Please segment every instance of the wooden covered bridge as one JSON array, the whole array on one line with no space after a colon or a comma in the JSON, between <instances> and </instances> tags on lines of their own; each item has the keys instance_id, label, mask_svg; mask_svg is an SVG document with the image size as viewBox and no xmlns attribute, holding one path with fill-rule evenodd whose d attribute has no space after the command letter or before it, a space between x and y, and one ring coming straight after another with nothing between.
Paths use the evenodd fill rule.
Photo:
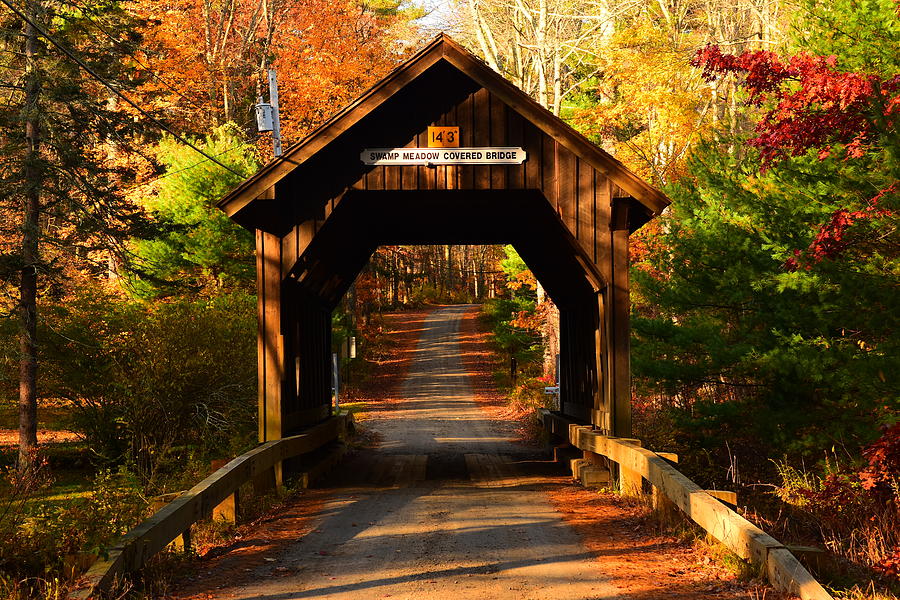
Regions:
<instances>
[{"instance_id":1,"label":"wooden covered bridge","mask_svg":"<svg viewBox=\"0 0 900 600\"><path fill-rule=\"evenodd\" d=\"M442 34L348 107L231 192L219 205L233 220L256 233L259 305L259 407L260 441L278 439L327 417L330 410L331 313L379 244L513 244L560 310L560 380L562 413L592 423L608 434L631 434L629 344L628 235L666 208L670 200L447 37ZM438 148L427 134L442 126L458 149ZM401 155L400 149L424 149Z\"/></svg>"}]
</instances>

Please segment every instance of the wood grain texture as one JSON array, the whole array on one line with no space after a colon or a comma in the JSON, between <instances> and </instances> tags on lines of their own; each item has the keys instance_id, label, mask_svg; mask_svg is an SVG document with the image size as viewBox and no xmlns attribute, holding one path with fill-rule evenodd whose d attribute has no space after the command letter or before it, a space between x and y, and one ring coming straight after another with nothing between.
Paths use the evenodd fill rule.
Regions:
<instances>
[{"instance_id":1,"label":"wood grain texture","mask_svg":"<svg viewBox=\"0 0 900 600\"><path fill-rule=\"evenodd\" d=\"M257 384L258 390L257 394L258 404L257 418L258 422L258 441L263 443L266 439L266 389L265 384L266 378L265 369L266 365L265 308L266 304L265 287L265 234L260 230L256 230L256 260L257 306L257 335L258 339L257 350Z\"/></svg>"},{"instance_id":2,"label":"wood grain texture","mask_svg":"<svg viewBox=\"0 0 900 600\"><path fill-rule=\"evenodd\" d=\"M474 94L469 94L461 103L457 105L457 122L460 128L460 143L461 147L473 147L475 144L475 139ZM467 165L463 165L456 168L458 172L457 188L462 189L474 189L474 167Z\"/></svg>"},{"instance_id":3,"label":"wood grain texture","mask_svg":"<svg viewBox=\"0 0 900 600\"><path fill-rule=\"evenodd\" d=\"M490 146L491 126L490 94L487 89L481 88L474 94L474 137L473 142L476 147ZM474 189L491 189L491 166L474 166Z\"/></svg>"},{"instance_id":4,"label":"wood grain texture","mask_svg":"<svg viewBox=\"0 0 900 600\"><path fill-rule=\"evenodd\" d=\"M511 147L524 147L524 131L525 123L519 114L512 110L506 110L506 138L507 144ZM520 165L511 165L507 167L507 185L508 189L521 189L525 187L525 164Z\"/></svg>"},{"instance_id":5,"label":"wood grain texture","mask_svg":"<svg viewBox=\"0 0 900 600\"><path fill-rule=\"evenodd\" d=\"M573 237L578 238L577 217L577 194L578 184L575 155L559 144L555 144L557 160L557 172L555 185L558 192L558 203L560 215Z\"/></svg>"},{"instance_id":6,"label":"wood grain texture","mask_svg":"<svg viewBox=\"0 0 900 600\"><path fill-rule=\"evenodd\" d=\"M506 105L498 98L491 95L489 98L490 112L489 116L490 120L490 140L488 146L497 147L504 147L509 145L507 137L506 124ZM491 180L490 185L491 189L506 189L507 185L507 172L508 166L490 166Z\"/></svg>"},{"instance_id":7,"label":"wood grain texture","mask_svg":"<svg viewBox=\"0 0 900 600\"><path fill-rule=\"evenodd\" d=\"M265 378L263 384L265 392L265 424L266 441L282 438L281 422L284 364L284 342L281 329L282 313L281 282L282 246L279 238L263 232L263 324L264 366Z\"/></svg>"},{"instance_id":8,"label":"wood grain texture","mask_svg":"<svg viewBox=\"0 0 900 600\"><path fill-rule=\"evenodd\" d=\"M582 248L596 264L597 258L595 223L595 207L594 184L595 174L594 170L580 159L577 159L575 180L576 192L576 237Z\"/></svg>"}]
</instances>

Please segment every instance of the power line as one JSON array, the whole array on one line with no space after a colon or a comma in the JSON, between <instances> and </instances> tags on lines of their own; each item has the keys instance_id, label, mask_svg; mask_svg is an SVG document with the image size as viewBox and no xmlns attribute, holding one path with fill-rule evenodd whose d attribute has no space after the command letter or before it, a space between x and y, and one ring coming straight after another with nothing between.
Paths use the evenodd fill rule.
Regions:
<instances>
[{"instance_id":1,"label":"power line","mask_svg":"<svg viewBox=\"0 0 900 600\"><path fill-rule=\"evenodd\" d=\"M175 171L164 173L158 176L123 190L124 194L140 188L147 186L167 177L178 174L196 167L209 161L209 159L204 159ZM213 155L213 156L218 157L233 151L248 143L243 142ZM255 116L237 125L241 130L255 120ZM154 163L148 159L148 162Z\"/></svg>"},{"instance_id":2,"label":"power line","mask_svg":"<svg viewBox=\"0 0 900 600\"><path fill-rule=\"evenodd\" d=\"M175 171L167 172L159 176L126 189L122 192L128 193L154 183L165 178L187 171L207 162L211 159L204 159ZM214 155L217 157L228 153L240 148L246 144L242 143L241 144L234 146Z\"/></svg>"},{"instance_id":3,"label":"power line","mask_svg":"<svg viewBox=\"0 0 900 600\"><path fill-rule=\"evenodd\" d=\"M201 110L207 110L207 108L201 105L193 99L187 96L171 84L164 78L153 71L151 67L144 63L131 52L124 52L139 65L148 71L150 75L161 83L172 92L191 103L197 108ZM95 28L99 30L117 45L125 47L130 46L135 49L141 49L138 45L129 43L118 38L108 31L95 20L88 15L90 8L70 0L67 3L83 11L83 15L86 20L93 24Z\"/></svg>"},{"instance_id":4,"label":"power line","mask_svg":"<svg viewBox=\"0 0 900 600\"><path fill-rule=\"evenodd\" d=\"M197 152L209 160L239 177L244 178L244 174L240 173L211 156L180 135L171 130L166 125L142 108L135 102L105 79L58 41L40 26L23 13L8 0L0 0L5 5L20 18L31 26L85 71L145 117L162 129L170 133L176 139Z\"/></svg>"}]
</instances>

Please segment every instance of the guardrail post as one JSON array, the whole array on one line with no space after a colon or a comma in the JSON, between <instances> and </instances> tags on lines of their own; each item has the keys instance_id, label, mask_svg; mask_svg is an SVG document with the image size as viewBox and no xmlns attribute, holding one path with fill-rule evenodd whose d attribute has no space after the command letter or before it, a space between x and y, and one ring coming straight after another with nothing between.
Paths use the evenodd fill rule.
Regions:
<instances>
[{"instance_id":1,"label":"guardrail post","mask_svg":"<svg viewBox=\"0 0 900 600\"><path fill-rule=\"evenodd\" d=\"M553 434L552 421L549 419L542 419L541 422L543 433L543 437L546 447L548 451L552 452L553 446Z\"/></svg>"},{"instance_id":2,"label":"guardrail post","mask_svg":"<svg viewBox=\"0 0 900 600\"><path fill-rule=\"evenodd\" d=\"M236 524L240 508L239 492L235 491L234 493L227 497L218 505L212 510L212 519L222 521L232 524Z\"/></svg>"},{"instance_id":3,"label":"guardrail post","mask_svg":"<svg viewBox=\"0 0 900 600\"><path fill-rule=\"evenodd\" d=\"M226 498L212 510L212 519L223 521L233 524L237 523L240 503L239 493L236 489L235 492ZM227 461L223 459L211 460L211 467L214 472L224 467Z\"/></svg>"},{"instance_id":4,"label":"guardrail post","mask_svg":"<svg viewBox=\"0 0 900 600\"><path fill-rule=\"evenodd\" d=\"M190 551L192 546L191 535L191 530L190 526L173 540L172 544L177 551L184 552Z\"/></svg>"},{"instance_id":5,"label":"guardrail post","mask_svg":"<svg viewBox=\"0 0 900 600\"><path fill-rule=\"evenodd\" d=\"M660 521L667 524L672 523L678 512L677 506L665 494L658 486L652 485L652 505ZM678 464L678 455L674 453L658 452L658 455L671 463Z\"/></svg>"},{"instance_id":6,"label":"guardrail post","mask_svg":"<svg viewBox=\"0 0 900 600\"><path fill-rule=\"evenodd\" d=\"M258 475L253 480L253 489L256 494L264 494L274 489L282 490L283 484L283 473L282 462L280 461L275 463L273 467L265 470Z\"/></svg>"},{"instance_id":7,"label":"guardrail post","mask_svg":"<svg viewBox=\"0 0 900 600\"><path fill-rule=\"evenodd\" d=\"M643 478L639 473L621 464L618 465L619 479L619 489L622 494L633 496L641 496L643 488ZM640 447L642 444L641 440L629 438L617 438L617 442L628 443Z\"/></svg>"}]
</instances>

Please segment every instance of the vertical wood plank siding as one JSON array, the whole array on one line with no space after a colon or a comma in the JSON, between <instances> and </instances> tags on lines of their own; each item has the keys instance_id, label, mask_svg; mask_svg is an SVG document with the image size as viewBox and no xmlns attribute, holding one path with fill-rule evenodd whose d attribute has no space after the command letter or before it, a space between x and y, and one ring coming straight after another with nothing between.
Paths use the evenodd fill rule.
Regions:
<instances>
[{"instance_id":1,"label":"vertical wood plank siding","mask_svg":"<svg viewBox=\"0 0 900 600\"><path fill-rule=\"evenodd\" d=\"M329 200L292 212L293 226L279 238L267 233L257 232L259 319L260 440L278 439L299 427L326 417L330 399L331 308L324 305L314 291L285 292L287 276L348 190L384 191L473 190L540 190L584 257L613 288L594 292L561 311L561 375L566 413L574 417L601 419L595 415L615 414L614 429L620 435L630 434L630 413L624 403L628 377L628 331L627 230L612 231L613 187L606 175L523 117L520 113L483 87L461 95L454 104L433 115L431 122L394 143L410 147L427 147L427 126L459 126L461 147L508 146L525 148L528 158L524 165L371 167L362 170L354 163L346 172L363 173L357 178L343 182ZM298 205L307 201L297 189L286 187L277 200ZM335 274L331 281L321 283L321 293L335 289L345 275ZM375 135L365 140L373 148L385 143ZM340 164L322 176L344 176ZM541 224L534 224L535 237L541 237ZM611 423L595 423L608 429Z\"/></svg>"}]
</instances>

